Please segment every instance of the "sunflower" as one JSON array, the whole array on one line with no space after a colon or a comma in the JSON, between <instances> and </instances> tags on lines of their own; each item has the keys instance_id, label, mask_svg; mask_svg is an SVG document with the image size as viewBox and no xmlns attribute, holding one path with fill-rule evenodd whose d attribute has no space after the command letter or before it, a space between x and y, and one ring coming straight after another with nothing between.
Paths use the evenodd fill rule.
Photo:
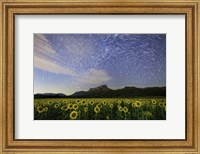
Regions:
<instances>
[{"instance_id":1,"label":"sunflower","mask_svg":"<svg viewBox=\"0 0 200 154\"><path fill-rule=\"evenodd\" d=\"M61 110L66 111L68 110L68 106L63 106L62 105Z\"/></svg>"},{"instance_id":2,"label":"sunflower","mask_svg":"<svg viewBox=\"0 0 200 154\"><path fill-rule=\"evenodd\" d=\"M121 113L123 110L123 109L120 105L119 108L118 108Z\"/></svg>"},{"instance_id":3,"label":"sunflower","mask_svg":"<svg viewBox=\"0 0 200 154\"><path fill-rule=\"evenodd\" d=\"M46 105L43 101L42 107L46 107Z\"/></svg>"},{"instance_id":4,"label":"sunflower","mask_svg":"<svg viewBox=\"0 0 200 154\"><path fill-rule=\"evenodd\" d=\"M78 112L76 111L72 111L70 114L70 119L74 120L75 119L78 117Z\"/></svg>"},{"instance_id":5,"label":"sunflower","mask_svg":"<svg viewBox=\"0 0 200 154\"><path fill-rule=\"evenodd\" d=\"M68 109L72 109L73 108L73 104L68 104Z\"/></svg>"},{"instance_id":6,"label":"sunflower","mask_svg":"<svg viewBox=\"0 0 200 154\"><path fill-rule=\"evenodd\" d=\"M59 104L55 104L54 107L54 108L58 108L60 105Z\"/></svg>"},{"instance_id":7,"label":"sunflower","mask_svg":"<svg viewBox=\"0 0 200 154\"><path fill-rule=\"evenodd\" d=\"M37 106L37 111L38 113L42 113L44 110L40 105L38 108Z\"/></svg>"},{"instance_id":8,"label":"sunflower","mask_svg":"<svg viewBox=\"0 0 200 154\"><path fill-rule=\"evenodd\" d=\"M49 111L48 110L48 107L46 107L42 110L45 112Z\"/></svg>"},{"instance_id":9,"label":"sunflower","mask_svg":"<svg viewBox=\"0 0 200 154\"><path fill-rule=\"evenodd\" d=\"M120 104L123 102L121 100L117 100L117 103Z\"/></svg>"},{"instance_id":10,"label":"sunflower","mask_svg":"<svg viewBox=\"0 0 200 154\"><path fill-rule=\"evenodd\" d=\"M130 104L130 100L126 99L125 98L125 103Z\"/></svg>"},{"instance_id":11,"label":"sunflower","mask_svg":"<svg viewBox=\"0 0 200 154\"><path fill-rule=\"evenodd\" d=\"M135 103L136 107L139 107L137 108L141 107L142 103L143 102L137 101Z\"/></svg>"},{"instance_id":12,"label":"sunflower","mask_svg":"<svg viewBox=\"0 0 200 154\"><path fill-rule=\"evenodd\" d=\"M86 101L84 99L81 103L82 105L86 105Z\"/></svg>"},{"instance_id":13,"label":"sunflower","mask_svg":"<svg viewBox=\"0 0 200 154\"><path fill-rule=\"evenodd\" d=\"M155 105L156 105L156 100L152 100L152 104Z\"/></svg>"},{"instance_id":14,"label":"sunflower","mask_svg":"<svg viewBox=\"0 0 200 154\"><path fill-rule=\"evenodd\" d=\"M95 114L96 113L99 113L100 111L100 107L98 107L98 104L94 109Z\"/></svg>"},{"instance_id":15,"label":"sunflower","mask_svg":"<svg viewBox=\"0 0 200 154\"><path fill-rule=\"evenodd\" d=\"M79 106L77 104L73 104L73 109L76 110L77 110Z\"/></svg>"},{"instance_id":16,"label":"sunflower","mask_svg":"<svg viewBox=\"0 0 200 154\"><path fill-rule=\"evenodd\" d=\"M88 110L88 108L86 106L84 109L84 112L87 112Z\"/></svg>"},{"instance_id":17,"label":"sunflower","mask_svg":"<svg viewBox=\"0 0 200 154\"><path fill-rule=\"evenodd\" d=\"M79 103L81 101L78 99L77 98L76 103Z\"/></svg>"},{"instance_id":18,"label":"sunflower","mask_svg":"<svg viewBox=\"0 0 200 154\"><path fill-rule=\"evenodd\" d=\"M132 102L132 107L135 108L136 107L136 103L134 102Z\"/></svg>"},{"instance_id":19,"label":"sunflower","mask_svg":"<svg viewBox=\"0 0 200 154\"><path fill-rule=\"evenodd\" d=\"M163 102L163 106L166 107L166 102Z\"/></svg>"},{"instance_id":20,"label":"sunflower","mask_svg":"<svg viewBox=\"0 0 200 154\"><path fill-rule=\"evenodd\" d=\"M97 107L102 108L102 105L100 103L96 105L99 106Z\"/></svg>"},{"instance_id":21,"label":"sunflower","mask_svg":"<svg viewBox=\"0 0 200 154\"><path fill-rule=\"evenodd\" d=\"M49 100L48 105L51 105L53 103L50 101Z\"/></svg>"},{"instance_id":22,"label":"sunflower","mask_svg":"<svg viewBox=\"0 0 200 154\"><path fill-rule=\"evenodd\" d=\"M128 108L126 107L124 107L123 110L126 114L128 112Z\"/></svg>"},{"instance_id":23,"label":"sunflower","mask_svg":"<svg viewBox=\"0 0 200 154\"><path fill-rule=\"evenodd\" d=\"M81 105L81 101L79 102L75 102L76 104Z\"/></svg>"},{"instance_id":24,"label":"sunflower","mask_svg":"<svg viewBox=\"0 0 200 154\"><path fill-rule=\"evenodd\" d=\"M90 101L89 104L92 105L95 103L92 101Z\"/></svg>"},{"instance_id":25,"label":"sunflower","mask_svg":"<svg viewBox=\"0 0 200 154\"><path fill-rule=\"evenodd\" d=\"M113 108L113 104L108 105L111 107L109 108Z\"/></svg>"},{"instance_id":26,"label":"sunflower","mask_svg":"<svg viewBox=\"0 0 200 154\"><path fill-rule=\"evenodd\" d=\"M106 101L103 101L102 104L105 105L106 105Z\"/></svg>"},{"instance_id":27,"label":"sunflower","mask_svg":"<svg viewBox=\"0 0 200 154\"><path fill-rule=\"evenodd\" d=\"M164 104L161 102L160 101L158 105L160 105L158 106L162 108L163 106L164 108Z\"/></svg>"},{"instance_id":28,"label":"sunflower","mask_svg":"<svg viewBox=\"0 0 200 154\"><path fill-rule=\"evenodd\" d=\"M146 105L149 105L150 102L147 100L144 102Z\"/></svg>"}]
</instances>

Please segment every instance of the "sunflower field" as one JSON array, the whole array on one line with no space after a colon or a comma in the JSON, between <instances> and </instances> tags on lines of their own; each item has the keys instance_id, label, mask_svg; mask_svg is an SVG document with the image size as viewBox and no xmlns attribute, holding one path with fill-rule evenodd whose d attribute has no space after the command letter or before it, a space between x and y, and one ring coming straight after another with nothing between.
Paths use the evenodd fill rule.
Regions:
<instances>
[{"instance_id":1,"label":"sunflower field","mask_svg":"<svg viewBox=\"0 0 200 154\"><path fill-rule=\"evenodd\" d=\"M34 99L34 119L37 120L166 120L166 99L112 99L114 98L108 99L94 99L90 98L86 99L71 99L66 98L62 99Z\"/></svg>"}]
</instances>

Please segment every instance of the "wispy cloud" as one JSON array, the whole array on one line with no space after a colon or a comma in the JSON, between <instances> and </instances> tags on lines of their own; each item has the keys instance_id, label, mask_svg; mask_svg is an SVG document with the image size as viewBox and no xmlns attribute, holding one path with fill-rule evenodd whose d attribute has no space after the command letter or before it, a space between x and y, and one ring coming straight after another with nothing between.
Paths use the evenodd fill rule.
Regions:
<instances>
[{"instance_id":1,"label":"wispy cloud","mask_svg":"<svg viewBox=\"0 0 200 154\"><path fill-rule=\"evenodd\" d=\"M64 49L63 47L57 48L53 46L52 42L45 37L45 35L41 34L38 34L34 35L34 67L43 71L44 71L56 74L61 74L69 76L73 77L73 82L69 83L70 87L71 85L71 90L80 90L85 88L86 87L90 87L104 83L112 79L106 71L102 69L98 69L92 68L88 70L85 70L85 72L78 72L74 63L75 62L79 65L79 61L78 59L82 60L85 56L89 57L94 51L91 45L91 42L88 42L82 38L83 39L79 38L74 39L73 37L69 37L68 39L61 35L57 39L63 43L60 44L64 44ZM68 56L73 55L73 57L76 57L76 60L72 60L73 64L68 63L68 61L62 57L63 55L64 54L60 55L58 50L57 52L56 49L61 49L65 51L64 55L69 54Z\"/></svg>"},{"instance_id":2,"label":"wispy cloud","mask_svg":"<svg viewBox=\"0 0 200 154\"><path fill-rule=\"evenodd\" d=\"M84 74L78 78L77 79L78 82L88 84L99 84L103 83L112 79L107 73L105 70L91 69Z\"/></svg>"},{"instance_id":3,"label":"wispy cloud","mask_svg":"<svg viewBox=\"0 0 200 154\"><path fill-rule=\"evenodd\" d=\"M34 67L39 69L45 71L58 74L63 74L67 75L74 76L77 74L74 70L67 68L64 67L56 63L56 56L57 56L56 52L53 48L51 44L51 42L47 41L49 40L45 38L45 35L41 34L37 34L35 35L34 36Z\"/></svg>"},{"instance_id":4,"label":"wispy cloud","mask_svg":"<svg viewBox=\"0 0 200 154\"><path fill-rule=\"evenodd\" d=\"M76 76L78 74L75 71L68 68L63 67L53 62L48 59L42 58L38 56L34 56L34 67L35 67L44 71L47 71L52 73L63 74L72 76Z\"/></svg>"},{"instance_id":5,"label":"wispy cloud","mask_svg":"<svg viewBox=\"0 0 200 154\"><path fill-rule=\"evenodd\" d=\"M35 54L40 54L38 53L47 55L51 54L55 54L56 52L52 47L49 42L45 37L44 35L40 34L35 34L34 37L34 54L37 53Z\"/></svg>"},{"instance_id":6,"label":"wispy cloud","mask_svg":"<svg viewBox=\"0 0 200 154\"><path fill-rule=\"evenodd\" d=\"M68 75L69 76L73 76L77 84L87 84L94 85L103 83L112 79L107 73L105 70L100 69L94 69L94 68L89 70L84 73L79 73L72 69L67 68L62 66L58 64L57 64L50 59L42 57L35 55L34 58L34 67L39 69L45 71L52 73Z\"/></svg>"}]
</instances>

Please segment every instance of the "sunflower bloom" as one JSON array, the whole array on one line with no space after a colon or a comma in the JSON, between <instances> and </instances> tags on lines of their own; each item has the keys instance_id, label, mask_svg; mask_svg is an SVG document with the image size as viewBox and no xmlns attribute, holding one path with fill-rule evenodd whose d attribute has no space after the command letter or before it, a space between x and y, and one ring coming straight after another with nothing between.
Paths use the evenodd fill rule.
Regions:
<instances>
[{"instance_id":1,"label":"sunflower bloom","mask_svg":"<svg viewBox=\"0 0 200 154\"><path fill-rule=\"evenodd\" d=\"M81 103L82 105L86 105L86 101L84 99Z\"/></svg>"},{"instance_id":2,"label":"sunflower bloom","mask_svg":"<svg viewBox=\"0 0 200 154\"><path fill-rule=\"evenodd\" d=\"M156 105L156 100L152 100L152 104L155 105Z\"/></svg>"},{"instance_id":3,"label":"sunflower bloom","mask_svg":"<svg viewBox=\"0 0 200 154\"><path fill-rule=\"evenodd\" d=\"M70 119L75 120L78 116L78 112L76 111L72 111L70 114Z\"/></svg>"},{"instance_id":4,"label":"sunflower bloom","mask_svg":"<svg viewBox=\"0 0 200 154\"><path fill-rule=\"evenodd\" d=\"M66 111L68 110L68 106L63 106L62 105L61 110Z\"/></svg>"},{"instance_id":5,"label":"sunflower bloom","mask_svg":"<svg viewBox=\"0 0 200 154\"><path fill-rule=\"evenodd\" d=\"M120 100L118 100L117 103L120 104L123 102Z\"/></svg>"},{"instance_id":6,"label":"sunflower bloom","mask_svg":"<svg viewBox=\"0 0 200 154\"><path fill-rule=\"evenodd\" d=\"M73 104L68 104L68 108L71 109L73 109Z\"/></svg>"},{"instance_id":7,"label":"sunflower bloom","mask_svg":"<svg viewBox=\"0 0 200 154\"><path fill-rule=\"evenodd\" d=\"M37 112L40 113L41 113L45 110L43 108L39 106L38 108L37 106Z\"/></svg>"},{"instance_id":8,"label":"sunflower bloom","mask_svg":"<svg viewBox=\"0 0 200 154\"><path fill-rule=\"evenodd\" d=\"M130 100L126 99L125 98L125 103L130 104Z\"/></svg>"},{"instance_id":9,"label":"sunflower bloom","mask_svg":"<svg viewBox=\"0 0 200 154\"><path fill-rule=\"evenodd\" d=\"M73 109L76 110L77 110L79 106L77 104L73 104Z\"/></svg>"},{"instance_id":10,"label":"sunflower bloom","mask_svg":"<svg viewBox=\"0 0 200 154\"><path fill-rule=\"evenodd\" d=\"M121 112L123 111L123 108L121 106L117 109Z\"/></svg>"},{"instance_id":11,"label":"sunflower bloom","mask_svg":"<svg viewBox=\"0 0 200 154\"><path fill-rule=\"evenodd\" d=\"M138 101L135 102L136 107L138 107L138 108L142 106L142 102Z\"/></svg>"},{"instance_id":12,"label":"sunflower bloom","mask_svg":"<svg viewBox=\"0 0 200 154\"><path fill-rule=\"evenodd\" d=\"M100 107L96 106L94 109L95 114L96 113L99 113L100 111Z\"/></svg>"},{"instance_id":13,"label":"sunflower bloom","mask_svg":"<svg viewBox=\"0 0 200 154\"><path fill-rule=\"evenodd\" d=\"M54 107L54 108L58 108L60 105L59 104L55 104Z\"/></svg>"},{"instance_id":14,"label":"sunflower bloom","mask_svg":"<svg viewBox=\"0 0 200 154\"><path fill-rule=\"evenodd\" d=\"M134 102L132 102L132 107L135 108L136 107L136 103Z\"/></svg>"},{"instance_id":15,"label":"sunflower bloom","mask_svg":"<svg viewBox=\"0 0 200 154\"><path fill-rule=\"evenodd\" d=\"M123 110L126 114L128 112L128 108L126 107L124 107Z\"/></svg>"},{"instance_id":16,"label":"sunflower bloom","mask_svg":"<svg viewBox=\"0 0 200 154\"><path fill-rule=\"evenodd\" d=\"M49 100L48 105L51 105L53 103L50 101Z\"/></svg>"},{"instance_id":17,"label":"sunflower bloom","mask_svg":"<svg viewBox=\"0 0 200 154\"><path fill-rule=\"evenodd\" d=\"M99 106L97 107L102 108L102 105L100 103L96 105Z\"/></svg>"},{"instance_id":18,"label":"sunflower bloom","mask_svg":"<svg viewBox=\"0 0 200 154\"><path fill-rule=\"evenodd\" d=\"M166 102L163 102L163 106L166 107Z\"/></svg>"},{"instance_id":19,"label":"sunflower bloom","mask_svg":"<svg viewBox=\"0 0 200 154\"><path fill-rule=\"evenodd\" d=\"M159 104L159 107L163 108L162 107L164 106L162 102L159 102L158 106Z\"/></svg>"},{"instance_id":20,"label":"sunflower bloom","mask_svg":"<svg viewBox=\"0 0 200 154\"><path fill-rule=\"evenodd\" d=\"M42 110L45 112L49 111L48 110L48 107L46 107Z\"/></svg>"},{"instance_id":21,"label":"sunflower bloom","mask_svg":"<svg viewBox=\"0 0 200 154\"><path fill-rule=\"evenodd\" d=\"M76 103L79 103L81 101L78 99L77 98Z\"/></svg>"},{"instance_id":22,"label":"sunflower bloom","mask_svg":"<svg viewBox=\"0 0 200 154\"><path fill-rule=\"evenodd\" d=\"M106 101L102 101L104 102L101 104L106 105Z\"/></svg>"},{"instance_id":23,"label":"sunflower bloom","mask_svg":"<svg viewBox=\"0 0 200 154\"><path fill-rule=\"evenodd\" d=\"M89 104L92 105L95 103L92 101L90 101Z\"/></svg>"}]
</instances>

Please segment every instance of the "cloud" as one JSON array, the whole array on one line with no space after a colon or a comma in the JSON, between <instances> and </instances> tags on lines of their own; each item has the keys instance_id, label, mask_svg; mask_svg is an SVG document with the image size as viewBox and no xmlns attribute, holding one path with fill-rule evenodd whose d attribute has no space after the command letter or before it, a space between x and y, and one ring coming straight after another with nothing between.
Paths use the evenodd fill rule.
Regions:
<instances>
[{"instance_id":1,"label":"cloud","mask_svg":"<svg viewBox=\"0 0 200 154\"><path fill-rule=\"evenodd\" d=\"M77 81L81 83L90 84L99 84L103 83L112 79L107 73L105 70L91 69L90 70L81 76L82 77L77 78Z\"/></svg>"},{"instance_id":2,"label":"cloud","mask_svg":"<svg viewBox=\"0 0 200 154\"><path fill-rule=\"evenodd\" d=\"M46 39L44 35L40 34L35 34L34 37L34 54L43 54L47 55L51 54L55 54L56 52L52 47L50 44L50 42Z\"/></svg>"},{"instance_id":3,"label":"cloud","mask_svg":"<svg viewBox=\"0 0 200 154\"><path fill-rule=\"evenodd\" d=\"M84 85L90 85L101 84L107 81L111 80L111 78L107 73L105 70L92 68L84 73L80 73L74 70L75 69L68 68L65 66L71 65L65 61L61 55L57 52L55 50L52 46L53 44L42 34L35 34L34 37L34 67L44 71L50 72L51 73L62 74L74 77L74 80L77 85L82 87ZM77 57L75 62L79 63L78 59L82 60L85 55L87 57L94 52L93 49L92 42L88 41L81 37L81 38L74 36L66 37L66 38L62 35L58 35L57 39L61 40L61 44L64 44L64 48L68 53L70 52L73 56ZM78 56L73 55L73 54L77 54ZM80 89L80 87L77 88Z\"/></svg>"},{"instance_id":4,"label":"cloud","mask_svg":"<svg viewBox=\"0 0 200 154\"><path fill-rule=\"evenodd\" d=\"M53 62L49 59L42 58L38 56L34 56L34 67L35 67L44 71L47 71L52 73L63 74L72 76L76 76L78 74L75 71L68 68L63 67Z\"/></svg>"},{"instance_id":5,"label":"cloud","mask_svg":"<svg viewBox=\"0 0 200 154\"><path fill-rule=\"evenodd\" d=\"M53 49L52 44L46 37L45 39L45 35L41 34L35 34L34 37L34 67L42 70L45 71L52 72L50 73L63 74L73 76L77 75L77 73L75 71L68 68L66 68L56 63L55 62L58 55L57 55L55 50Z\"/></svg>"}]
</instances>

